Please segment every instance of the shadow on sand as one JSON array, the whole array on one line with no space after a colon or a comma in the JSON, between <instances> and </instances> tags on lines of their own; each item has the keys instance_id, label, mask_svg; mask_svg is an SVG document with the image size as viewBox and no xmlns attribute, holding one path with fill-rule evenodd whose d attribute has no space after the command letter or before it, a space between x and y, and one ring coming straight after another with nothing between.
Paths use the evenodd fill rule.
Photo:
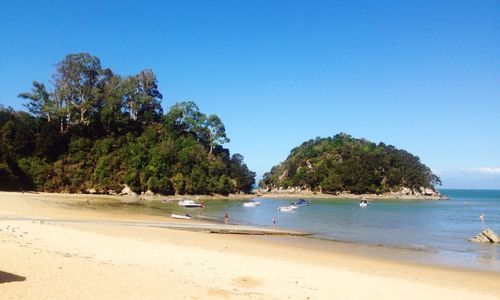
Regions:
<instances>
[{"instance_id":1,"label":"shadow on sand","mask_svg":"<svg viewBox=\"0 0 500 300\"><path fill-rule=\"evenodd\" d=\"M0 284L10 282L21 281L25 281L26 279L26 277L21 276L14 274L6 272L0 271Z\"/></svg>"}]
</instances>

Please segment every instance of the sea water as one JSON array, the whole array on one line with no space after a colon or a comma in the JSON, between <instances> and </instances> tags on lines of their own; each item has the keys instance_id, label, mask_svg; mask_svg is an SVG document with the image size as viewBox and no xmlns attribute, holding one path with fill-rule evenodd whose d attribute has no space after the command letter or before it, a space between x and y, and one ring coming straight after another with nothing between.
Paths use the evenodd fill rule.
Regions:
<instances>
[{"instance_id":1,"label":"sea water","mask_svg":"<svg viewBox=\"0 0 500 300\"><path fill-rule=\"evenodd\" d=\"M251 208L243 207L244 201L224 200L209 202L199 217L210 219L221 219L227 211L231 222L234 223L273 227L273 217L278 227L313 233L316 238L372 245L380 245L397 248L431 252L439 256L454 257L457 261L468 260L496 271L500 271L500 245L474 243L467 241L487 227L500 234L500 190L441 190L450 200L402 200L392 199L371 201L369 205L363 208L359 206L359 201L350 199L309 199L312 205L299 208L293 212L278 212L277 207L289 205L295 199L272 199L258 198L254 200L261 202L260 206ZM480 215L484 215L484 222L480 220Z\"/></svg>"}]
</instances>

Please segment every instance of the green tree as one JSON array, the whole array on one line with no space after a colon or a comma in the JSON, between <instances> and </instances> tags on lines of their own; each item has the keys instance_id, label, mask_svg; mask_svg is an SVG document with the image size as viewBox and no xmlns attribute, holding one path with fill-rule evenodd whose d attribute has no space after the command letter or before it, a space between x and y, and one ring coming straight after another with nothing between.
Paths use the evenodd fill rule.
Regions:
<instances>
[{"instance_id":1,"label":"green tree","mask_svg":"<svg viewBox=\"0 0 500 300\"><path fill-rule=\"evenodd\" d=\"M132 120L147 124L154 122L158 122L163 112L161 105L162 94L158 90L157 79L152 70L142 70L139 74L125 78L122 83L123 92L123 101L126 113L127 112Z\"/></svg>"},{"instance_id":2,"label":"green tree","mask_svg":"<svg viewBox=\"0 0 500 300\"><path fill-rule=\"evenodd\" d=\"M209 149L209 153L212 154L214 147L220 144L228 143L230 140L226 137L225 127L220 118L216 115L212 114L206 120L205 126L208 137Z\"/></svg>"},{"instance_id":3,"label":"green tree","mask_svg":"<svg viewBox=\"0 0 500 300\"><path fill-rule=\"evenodd\" d=\"M18 97L29 101L25 106L31 114L38 118L46 118L50 123L51 118L54 114L55 107L50 94L47 90L44 84L36 81L32 81L33 89L29 92L19 93Z\"/></svg>"},{"instance_id":4,"label":"green tree","mask_svg":"<svg viewBox=\"0 0 500 300\"><path fill-rule=\"evenodd\" d=\"M81 53L77 54L68 54L65 59L57 64L56 72L53 76L55 87L55 93L60 100L61 104L65 106L66 117L66 121L69 126L76 124L83 124L88 125L90 121L90 115L94 108L99 91L98 87L101 79L102 70L99 58L86 53Z\"/></svg>"}]
</instances>

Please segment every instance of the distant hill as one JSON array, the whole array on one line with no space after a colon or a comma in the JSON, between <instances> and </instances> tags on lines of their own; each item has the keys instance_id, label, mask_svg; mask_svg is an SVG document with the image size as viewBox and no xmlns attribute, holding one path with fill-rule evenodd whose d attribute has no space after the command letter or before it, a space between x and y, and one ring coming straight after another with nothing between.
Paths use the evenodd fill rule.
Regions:
<instances>
[{"instance_id":1,"label":"distant hill","mask_svg":"<svg viewBox=\"0 0 500 300\"><path fill-rule=\"evenodd\" d=\"M135 192L150 191L163 194L224 194L240 192L250 192L255 182L255 173L250 171L239 154L232 154L221 145L228 142L224 125L217 115L204 115L193 102L174 103L165 114L161 105L162 95L159 90L156 77L152 70L144 70L135 75L121 76L102 66L99 59L86 53L68 55L56 65L49 89L42 83L34 81L31 91L22 93L18 97L25 99L28 112L18 111L0 106L0 190L28 190L62 192L101 192L120 191L126 184Z\"/></svg>"},{"instance_id":2,"label":"distant hill","mask_svg":"<svg viewBox=\"0 0 500 300\"><path fill-rule=\"evenodd\" d=\"M403 189L409 189L420 192L422 188L434 189L434 185L441 184L440 180L428 167L421 163L419 158L405 151L383 143L376 144L364 139L357 139L345 133L341 133L332 137L312 139L293 149L285 161L273 167L270 172L265 173L259 185L264 188L270 189L296 187L329 193L349 192L355 194L362 194L366 193L377 194L399 191Z\"/></svg>"}]
</instances>

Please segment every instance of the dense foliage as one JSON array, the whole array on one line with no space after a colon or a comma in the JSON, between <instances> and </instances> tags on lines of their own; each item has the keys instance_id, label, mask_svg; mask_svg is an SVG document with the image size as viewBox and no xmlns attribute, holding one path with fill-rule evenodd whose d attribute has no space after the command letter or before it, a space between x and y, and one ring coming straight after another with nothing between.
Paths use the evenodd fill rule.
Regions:
<instances>
[{"instance_id":1,"label":"dense foliage","mask_svg":"<svg viewBox=\"0 0 500 300\"><path fill-rule=\"evenodd\" d=\"M71 54L58 64L52 78L53 86L50 92L43 83L34 81L32 90L18 95L29 103L25 104L30 113L14 110L0 106L0 190L32 189L42 191L55 191L78 192L93 189L98 191L121 190L125 183L137 192L149 190L164 194L225 194L239 192L249 192L255 182L255 173L250 171L239 154L230 155L229 150L221 146L230 140L226 137L224 124L217 115L204 115L193 102L175 103L165 115L161 105L162 95L159 90L155 74L150 70L145 70L136 75L122 77L101 66L99 58L87 54Z\"/></svg>"},{"instance_id":2,"label":"dense foliage","mask_svg":"<svg viewBox=\"0 0 500 300\"><path fill-rule=\"evenodd\" d=\"M370 193L381 193L399 190L404 187L412 189L417 189L421 187L432 188L434 184L440 184L440 179L426 166L420 162L419 158L405 151L383 143L375 144L363 139L357 139L345 134L338 134L332 137L310 140L293 149L285 162L273 167L269 173L264 174L260 186L268 188L276 188L301 187L313 190L319 190L326 193L333 193L347 191L355 194Z\"/></svg>"}]
</instances>

